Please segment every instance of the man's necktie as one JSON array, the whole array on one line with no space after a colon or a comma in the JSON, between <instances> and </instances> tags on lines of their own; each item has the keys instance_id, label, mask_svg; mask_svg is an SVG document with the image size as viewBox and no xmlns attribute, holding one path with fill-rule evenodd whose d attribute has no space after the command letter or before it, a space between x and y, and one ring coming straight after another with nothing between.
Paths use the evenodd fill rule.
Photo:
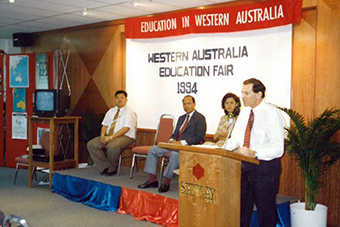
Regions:
<instances>
[{"instance_id":1,"label":"man's necktie","mask_svg":"<svg viewBox=\"0 0 340 227\"><path fill-rule=\"evenodd\" d=\"M113 119L113 123L111 124L110 129L108 135L109 136L113 135L114 130L119 114L120 110L118 109Z\"/></svg>"},{"instance_id":2,"label":"man's necktie","mask_svg":"<svg viewBox=\"0 0 340 227\"><path fill-rule=\"evenodd\" d=\"M183 133L187 127L189 122L189 114L187 114L186 120L178 135L177 141L180 141L181 137Z\"/></svg>"},{"instance_id":3,"label":"man's necktie","mask_svg":"<svg viewBox=\"0 0 340 227\"><path fill-rule=\"evenodd\" d=\"M250 143L251 131L253 125L254 119L254 114L252 110L251 111L249 117L249 118L246 129L244 138L244 142L243 146L248 148L250 147Z\"/></svg>"}]
</instances>

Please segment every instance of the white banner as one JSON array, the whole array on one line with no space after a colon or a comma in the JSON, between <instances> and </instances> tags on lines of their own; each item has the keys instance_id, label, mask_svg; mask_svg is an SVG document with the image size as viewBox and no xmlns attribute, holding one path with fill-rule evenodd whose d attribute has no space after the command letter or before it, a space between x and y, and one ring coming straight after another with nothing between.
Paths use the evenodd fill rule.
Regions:
<instances>
[{"instance_id":1,"label":"white banner","mask_svg":"<svg viewBox=\"0 0 340 227\"><path fill-rule=\"evenodd\" d=\"M221 100L226 93L231 92L241 97L241 89L244 80L254 77L261 80L267 88L266 101L281 106L290 107L291 71L292 25L273 28L232 33L196 34L175 37L152 39L126 39L126 89L128 93L128 105L138 114L138 128L146 128L155 129L160 116L165 113L172 114L177 118L184 113L181 100L186 95L192 95L196 100L196 109L206 117L207 123L207 133L212 134L216 131L220 118L224 113L221 107Z\"/></svg>"}]
</instances>

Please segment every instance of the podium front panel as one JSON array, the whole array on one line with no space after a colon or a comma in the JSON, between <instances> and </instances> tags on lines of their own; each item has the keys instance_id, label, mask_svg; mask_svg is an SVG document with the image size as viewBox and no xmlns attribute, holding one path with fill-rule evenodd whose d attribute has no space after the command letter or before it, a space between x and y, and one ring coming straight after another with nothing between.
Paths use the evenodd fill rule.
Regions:
<instances>
[{"instance_id":1,"label":"podium front panel","mask_svg":"<svg viewBox=\"0 0 340 227\"><path fill-rule=\"evenodd\" d=\"M212 154L200 153L189 151L180 151L179 199L179 227L198 226L240 226L240 196L241 174L241 161L218 155Z\"/></svg>"}]
</instances>

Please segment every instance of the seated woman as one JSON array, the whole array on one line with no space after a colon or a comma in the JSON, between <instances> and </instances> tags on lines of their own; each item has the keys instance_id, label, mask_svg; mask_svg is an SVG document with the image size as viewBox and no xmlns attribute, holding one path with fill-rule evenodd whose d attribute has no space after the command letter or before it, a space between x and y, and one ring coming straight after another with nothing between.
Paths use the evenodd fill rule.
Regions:
<instances>
[{"instance_id":1,"label":"seated woman","mask_svg":"<svg viewBox=\"0 0 340 227\"><path fill-rule=\"evenodd\" d=\"M241 105L239 97L232 93L228 93L223 97L221 105L225 113L221 118L216 132L213 137L214 140L217 141L217 146L222 147L230 131L234 125L233 123L237 118L240 112L240 109Z\"/></svg>"}]
</instances>

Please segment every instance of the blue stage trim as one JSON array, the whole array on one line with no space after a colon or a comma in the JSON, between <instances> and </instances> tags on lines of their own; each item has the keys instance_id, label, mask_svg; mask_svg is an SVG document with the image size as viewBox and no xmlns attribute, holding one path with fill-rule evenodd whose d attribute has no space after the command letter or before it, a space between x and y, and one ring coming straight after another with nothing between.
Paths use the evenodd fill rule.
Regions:
<instances>
[{"instance_id":1,"label":"blue stage trim","mask_svg":"<svg viewBox=\"0 0 340 227\"><path fill-rule=\"evenodd\" d=\"M52 186L52 192L59 194L72 201L76 202L80 202L84 204L97 209L105 211L110 211L115 212L119 209L119 205L121 194L121 187L117 186L114 186L102 183L76 177L54 173L53 177Z\"/></svg>"},{"instance_id":2,"label":"blue stage trim","mask_svg":"<svg viewBox=\"0 0 340 227\"><path fill-rule=\"evenodd\" d=\"M72 201L76 202L80 202L91 207L101 210L106 211L118 212L120 200L122 190L121 187L111 185L67 175L63 175L56 173L54 173L52 184L52 192L59 194ZM277 205L278 219L279 219L276 227L291 227L290 218L290 202L279 204ZM251 227L259 227L258 222L257 211L254 211L252 217Z\"/></svg>"},{"instance_id":3,"label":"blue stage trim","mask_svg":"<svg viewBox=\"0 0 340 227\"><path fill-rule=\"evenodd\" d=\"M277 205L277 209L279 221L281 221L275 226L280 227L289 227L291 226L290 217L290 202L287 202Z\"/></svg>"},{"instance_id":4,"label":"blue stage trim","mask_svg":"<svg viewBox=\"0 0 340 227\"><path fill-rule=\"evenodd\" d=\"M276 223L276 227L289 227L291 226L290 217L290 202L284 202L286 203L278 204L277 204L278 222ZM254 211L252 215L252 219L250 227L259 227L258 220L257 211L258 210Z\"/></svg>"}]
</instances>

